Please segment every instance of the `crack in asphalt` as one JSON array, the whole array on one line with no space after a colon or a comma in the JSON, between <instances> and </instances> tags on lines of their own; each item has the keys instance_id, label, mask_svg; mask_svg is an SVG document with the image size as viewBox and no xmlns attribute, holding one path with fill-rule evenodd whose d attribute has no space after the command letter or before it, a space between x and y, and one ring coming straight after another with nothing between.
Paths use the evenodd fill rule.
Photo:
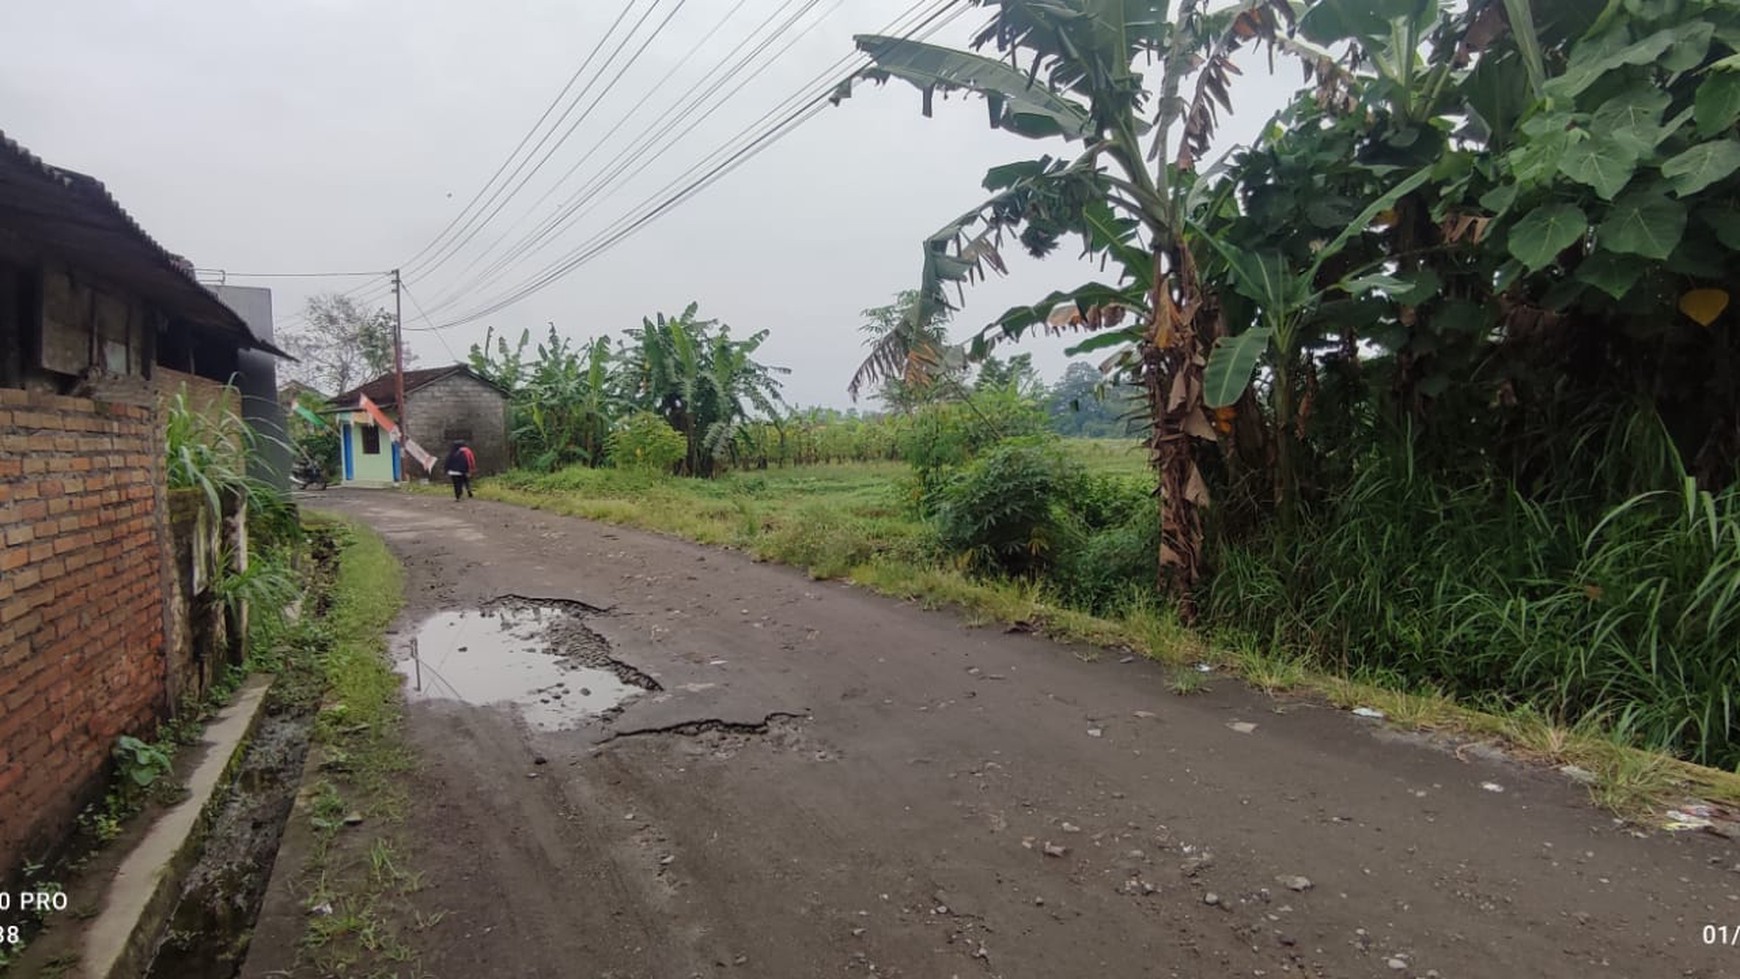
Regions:
<instances>
[{"instance_id":1,"label":"crack in asphalt","mask_svg":"<svg viewBox=\"0 0 1740 979\"><path fill-rule=\"evenodd\" d=\"M716 717L624 731L614 731L601 743L609 743L619 739L644 736L675 735L686 737L695 737L702 734L719 732L727 733L765 735L776 720L809 720L812 714L781 711L769 712L760 723L726 721Z\"/></svg>"},{"instance_id":2,"label":"crack in asphalt","mask_svg":"<svg viewBox=\"0 0 1740 979\"><path fill-rule=\"evenodd\" d=\"M576 615L610 615L616 606L600 607L576 599L528 596L510 593L499 596L485 603L483 608L487 609L500 606L515 607L533 606L549 608L558 608Z\"/></svg>"}]
</instances>

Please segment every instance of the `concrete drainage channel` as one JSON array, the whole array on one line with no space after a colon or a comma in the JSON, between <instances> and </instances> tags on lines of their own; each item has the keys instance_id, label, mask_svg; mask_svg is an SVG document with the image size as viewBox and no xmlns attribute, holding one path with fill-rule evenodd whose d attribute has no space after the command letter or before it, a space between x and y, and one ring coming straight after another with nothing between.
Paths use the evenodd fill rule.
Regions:
<instances>
[{"instance_id":1,"label":"concrete drainage channel","mask_svg":"<svg viewBox=\"0 0 1740 979\"><path fill-rule=\"evenodd\" d=\"M147 979L229 979L238 973L301 776L314 718L313 709L291 709L268 701L267 715L259 721L225 801L214 820L200 858L189 873L146 973Z\"/></svg>"},{"instance_id":2,"label":"concrete drainage channel","mask_svg":"<svg viewBox=\"0 0 1740 979\"><path fill-rule=\"evenodd\" d=\"M410 656L396 663L408 700L443 699L478 705L512 706L535 730L559 730L613 718L633 699L663 689L654 678L610 656L608 641L585 625L585 618L608 611L578 602L506 596L475 609L434 614L417 629ZM232 979L240 971L302 777L315 717L314 709L278 703L268 693L226 790L220 787L198 858L185 877L155 941L142 948L146 979ZM656 730L621 732L618 737L659 734L767 736L771 728L794 723L801 715L774 714L756 726L703 721ZM139 975L118 961L118 972Z\"/></svg>"}]
</instances>

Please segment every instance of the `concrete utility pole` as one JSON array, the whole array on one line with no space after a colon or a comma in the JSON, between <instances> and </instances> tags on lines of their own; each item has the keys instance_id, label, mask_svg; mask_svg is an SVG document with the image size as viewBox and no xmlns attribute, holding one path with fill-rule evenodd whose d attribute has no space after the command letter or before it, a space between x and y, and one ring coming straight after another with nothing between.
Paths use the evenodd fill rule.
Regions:
<instances>
[{"instance_id":1,"label":"concrete utility pole","mask_svg":"<svg viewBox=\"0 0 1740 979\"><path fill-rule=\"evenodd\" d=\"M407 411L405 397L403 363L402 314L402 305L401 272L396 267L392 272L392 283L395 302L394 352L395 374L395 394L398 426L401 434L401 442L408 436Z\"/></svg>"}]
</instances>

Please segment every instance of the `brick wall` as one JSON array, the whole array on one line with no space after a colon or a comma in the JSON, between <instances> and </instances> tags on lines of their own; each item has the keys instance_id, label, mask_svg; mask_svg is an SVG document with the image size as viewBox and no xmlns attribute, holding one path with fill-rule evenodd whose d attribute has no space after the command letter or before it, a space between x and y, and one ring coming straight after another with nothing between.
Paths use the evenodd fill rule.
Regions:
<instances>
[{"instance_id":1,"label":"brick wall","mask_svg":"<svg viewBox=\"0 0 1740 979\"><path fill-rule=\"evenodd\" d=\"M419 388L405 397L409 407L407 425L410 436L439 459L444 459L454 437L463 436L474 450L480 473L499 473L509 468L507 400L499 390L466 374L456 373Z\"/></svg>"},{"instance_id":2,"label":"brick wall","mask_svg":"<svg viewBox=\"0 0 1740 979\"><path fill-rule=\"evenodd\" d=\"M163 650L165 617L163 569L166 550L161 434L153 408L0 388L0 661L0 878L27 857L37 858L62 837L82 802L99 789L114 738L123 733L148 734L167 707Z\"/></svg>"}]
</instances>

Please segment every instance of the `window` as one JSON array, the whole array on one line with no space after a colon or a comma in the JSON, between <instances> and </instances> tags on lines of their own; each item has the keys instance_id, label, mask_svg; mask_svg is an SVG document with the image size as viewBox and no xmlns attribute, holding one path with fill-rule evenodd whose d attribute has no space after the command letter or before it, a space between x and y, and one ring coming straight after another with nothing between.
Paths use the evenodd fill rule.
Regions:
<instances>
[{"instance_id":1,"label":"window","mask_svg":"<svg viewBox=\"0 0 1740 979\"><path fill-rule=\"evenodd\" d=\"M363 425L359 427L362 435L362 450L365 455L380 455L381 448L380 429L373 425Z\"/></svg>"}]
</instances>

